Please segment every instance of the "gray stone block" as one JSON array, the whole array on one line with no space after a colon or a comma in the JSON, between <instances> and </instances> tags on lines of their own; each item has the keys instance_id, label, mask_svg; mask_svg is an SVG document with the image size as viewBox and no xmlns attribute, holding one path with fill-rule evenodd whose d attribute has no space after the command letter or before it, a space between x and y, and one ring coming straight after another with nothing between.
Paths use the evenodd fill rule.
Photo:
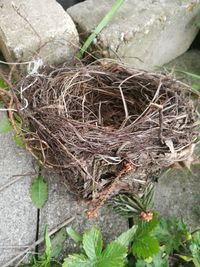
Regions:
<instances>
[{"instance_id":1,"label":"gray stone block","mask_svg":"<svg viewBox=\"0 0 200 267\"><path fill-rule=\"evenodd\" d=\"M166 217L171 216L175 216L183 219L184 222L193 230L199 227L200 209L200 195L199 191L200 185L200 165L194 165L191 171L183 169L172 169L163 174L159 179L158 183L156 187L154 201L155 207L162 215Z\"/></svg>"},{"instance_id":2,"label":"gray stone block","mask_svg":"<svg viewBox=\"0 0 200 267\"><path fill-rule=\"evenodd\" d=\"M200 1L185 0L187 1L173 0L164 1L162 0L153 1L149 0L142 1L130 0L124 3L117 14L101 33L99 34L95 43L95 48L99 50L102 55L113 58L119 58L124 62L136 67L146 69L151 69L164 64L175 58L185 52L189 47L196 35L198 30L195 24L200 8ZM94 30L103 17L110 9L115 0L104 0L100 1L94 0L88 0L72 7L67 10L70 15L76 23L79 30L79 33L86 36Z\"/></svg>"},{"instance_id":3,"label":"gray stone block","mask_svg":"<svg viewBox=\"0 0 200 267\"><path fill-rule=\"evenodd\" d=\"M70 61L73 57L78 48L79 40L76 28L71 18L55 0L45 0L41 1L33 0L28 1L24 0L0 0L0 49L7 61L15 61L19 62L33 60L33 59L42 58L44 64L53 65L61 63L66 61Z\"/></svg>"},{"instance_id":4,"label":"gray stone block","mask_svg":"<svg viewBox=\"0 0 200 267\"><path fill-rule=\"evenodd\" d=\"M17 147L12 138L12 133L8 133L6 134L0 134L0 265L2 265L20 252L24 250L24 246L28 245L34 241L36 233L37 211L31 202L30 193L29 193L32 177L34 177L35 169L33 165L33 161L31 156L27 154L24 150ZM11 182L18 177L22 177L14 183ZM0 110L0 121L4 115ZM8 183L13 183L6 187L5 187Z\"/></svg>"},{"instance_id":5,"label":"gray stone block","mask_svg":"<svg viewBox=\"0 0 200 267\"><path fill-rule=\"evenodd\" d=\"M128 230L128 220L116 214L110 209L104 207L100 210L98 218L87 219L85 212L88 210L88 205L81 202L77 202L74 198L74 196L69 193L64 183L63 179L59 177L54 173L48 171L43 174L48 183L49 187L49 196L48 200L46 204L42 209L40 215L40 234L42 235L44 230L45 224L48 224L50 230L67 219L71 217L75 217L74 221L69 225L74 229L82 233L93 225L99 226L103 234L104 240L112 240L124 231ZM66 243L66 250L71 252L74 251L74 242L68 239Z\"/></svg>"}]
</instances>

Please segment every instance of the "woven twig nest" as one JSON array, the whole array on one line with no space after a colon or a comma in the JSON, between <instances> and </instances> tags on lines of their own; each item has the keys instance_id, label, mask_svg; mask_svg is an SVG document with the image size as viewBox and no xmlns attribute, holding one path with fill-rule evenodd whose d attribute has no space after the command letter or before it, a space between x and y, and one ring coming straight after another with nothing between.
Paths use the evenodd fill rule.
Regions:
<instances>
[{"instance_id":1,"label":"woven twig nest","mask_svg":"<svg viewBox=\"0 0 200 267\"><path fill-rule=\"evenodd\" d=\"M25 142L34 155L46 166L56 168L66 180L69 189L80 197L89 199L93 197L97 197L106 190L124 166L132 166L133 175L121 175L120 179L127 180L129 184L143 183L164 167L168 167L176 162L185 160L190 156L193 144L198 134L195 124L197 117L194 98L195 94L191 88L167 76L129 68L119 64L113 63L102 63L85 66L73 67L63 67L48 73L29 75L22 79L16 88L16 95L20 102L18 106L23 124L23 134ZM124 182L120 187L120 182L117 189L124 188Z\"/></svg>"}]
</instances>

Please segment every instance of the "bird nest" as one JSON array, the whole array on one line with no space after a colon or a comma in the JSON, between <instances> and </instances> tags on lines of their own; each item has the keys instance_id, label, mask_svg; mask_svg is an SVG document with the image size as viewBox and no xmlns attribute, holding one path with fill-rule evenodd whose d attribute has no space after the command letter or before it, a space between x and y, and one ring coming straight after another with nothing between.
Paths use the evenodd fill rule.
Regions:
<instances>
[{"instance_id":1,"label":"bird nest","mask_svg":"<svg viewBox=\"0 0 200 267\"><path fill-rule=\"evenodd\" d=\"M101 195L110 193L115 189L120 190L137 184L142 185L162 169L180 161L186 160L191 152L191 147L198 134L195 124L197 117L194 96L198 96L192 89L170 77L163 75L129 68L123 65L109 62L82 66L68 67L64 66L47 73L29 75L22 79L14 89L15 96L18 100L17 109L22 121L21 133L28 149L44 166L58 169L60 174L64 177L69 189L78 196L86 199L97 198Z\"/></svg>"}]
</instances>

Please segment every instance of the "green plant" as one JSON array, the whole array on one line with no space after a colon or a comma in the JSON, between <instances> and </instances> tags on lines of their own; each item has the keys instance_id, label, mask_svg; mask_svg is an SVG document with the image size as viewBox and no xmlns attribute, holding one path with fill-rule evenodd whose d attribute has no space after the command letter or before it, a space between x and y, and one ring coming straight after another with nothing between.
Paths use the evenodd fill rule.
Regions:
<instances>
[{"instance_id":1,"label":"green plant","mask_svg":"<svg viewBox=\"0 0 200 267\"><path fill-rule=\"evenodd\" d=\"M31 186L31 198L34 205L39 209L41 209L44 205L47 200L48 196L48 187L46 182L42 176L40 174L33 182Z\"/></svg>"},{"instance_id":2,"label":"green plant","mask_svg":"<svg viewBox=\"0 0 200 267\"><path fill-rule=\"evenodd\" d=\"M57 260L60 255L62 251L63 247L66 237L66 231L64 228L57 232L53 238L54 239L50 239L47 226L45 228L44 237L45 247L44 251L39 257L33 256L30 257L29 262L28 264L22 265L20 266L23 267L58 267L62 265L57 261Z\"/></svg>"},{"instance_id":3,"label":"green plant","mask_svg":"<svg viewBox=\"0 0 200 267\"><path fill-rule=\"evenodd\" d=\"M181 221L174 218L168 219L158 218L156 214L154 214L154 218L149 222L141 220L129 230L104 247L103 246L102 236L99 229L95 227L85 232L82 237L70 228L71 236L80 245L80 254L74 254L68 255L64 262L63 267L77 267L81 266L102 267L113 267L111 266L123 267L127 266L134 267L161 267L174 266L171 262L175 262L180 264L184 262L184 266L188 266L192 262L195 267L199 267L200 261L200 231L193 234L189 233L185 224Z\"/></svg>"},{"instance_id":4,"label":"green plant","mask_svg":"<svg viewBox=\"0 0 200 267\"><path fill-rule=\"evenodd\" d=\"M85 231L82 235L71 228L63 229L55 235L55 236L51 241L48 234L47 227L45 229L45 250L38 258L34 257L31 258L29 264L23 267L57 267L62 265L62 267L167 267L182 266L189 267L191 266L200 267L200 230L190 233L183 222L175 218L171 218L165 219L160 217L154 212L152 220L146 221L139 219L137 223L131 228L109 243L104 245L101 232L98 228L94 226L90 229ZM79 246L80 252L67 255L64 259L63 264L56 262L62 250L67 233Z\"/></svg>"},{"instance_id":5,"label":"green plant","mask_svg":"<svg viewBox=\"0 0 200 267\"><path fill-rule=\"evenodd\" d=\"M115 4L114 4L109 12L108 12L97 26L91 35L87 38L77 55L78 58L82 58L83 55L87 50L93 41L96 37L102 30L108 24L124 2L124 0L117 0Z\"/></svg>"},{"instance_id":6,"label":"green plant","mask_svg":"<svg viewBox=\"0 0 200 267\"><path fill-rule=\"evenodd\" d=\"M149 184L146 188L143 193L140 197L134 194L120 194L116 196L115 196L108 201L108 205L112 207L114 210L116 212L123 216L130 218L132 217L139 216L145 219L145 217L147 221L152 219L153 201L152 203L153 197L154 189L152 184Z\"/></svg>"},{"instance_id":7,"label":"green plant","mask_svg":"<svg viewBox=\"0 0 200 267\"><path fill-rule=\"evenodd\" d=\"M125 233L117 239L108 244L104 249L103 246L103 242L101 233L99 229L93 226L92 228L84 233L80 243L81 250L81 254L72 254L67 257L64 261L63 267L79 267L77 266L84 267L120 267L124 266L126 258L128 252L127 245L129 242L131 236L135 230L130 230L126 233ZM74 232L72 237L74 240Z\"/></svg>"}]
</instances>

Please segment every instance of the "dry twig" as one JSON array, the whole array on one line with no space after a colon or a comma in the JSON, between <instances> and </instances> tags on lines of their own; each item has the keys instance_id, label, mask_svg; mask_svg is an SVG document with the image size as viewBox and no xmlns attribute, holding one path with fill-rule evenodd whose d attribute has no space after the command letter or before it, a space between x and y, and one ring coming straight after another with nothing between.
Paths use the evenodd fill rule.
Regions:
<instances>
[{"instance_id":1,"label":"dry twig","mask_svg":"<svg viewBox=\"0 0 200 267\"><path fill-rule=\"evenodd\" d=\"M22 79L14 89L14 102L17 97L18 107L22 121L22 133L28 150L47 167L57 168L66 179L69 189L79 197L90 199L95 195L100 198L106 194L108 185L112 183L119 172L122 162L127 161L137 167L134 173L141 180L142 176L146 180L149 176L154 174L160 169L171 165L178 160L178 156L185 147L193 143L198 134L195 122L198 116L195 103L190 96L199 97L199 93L169 77L165 75L132 69L120 64L94 64L68 67L64 66L55 70L38 75L29 75ZM169 140L173 144L173 148L177 157L170 157ZM13 98L9 95L12 108ZM12 122L12 114L10 116Z\"/></svg>"}]
</instances>

